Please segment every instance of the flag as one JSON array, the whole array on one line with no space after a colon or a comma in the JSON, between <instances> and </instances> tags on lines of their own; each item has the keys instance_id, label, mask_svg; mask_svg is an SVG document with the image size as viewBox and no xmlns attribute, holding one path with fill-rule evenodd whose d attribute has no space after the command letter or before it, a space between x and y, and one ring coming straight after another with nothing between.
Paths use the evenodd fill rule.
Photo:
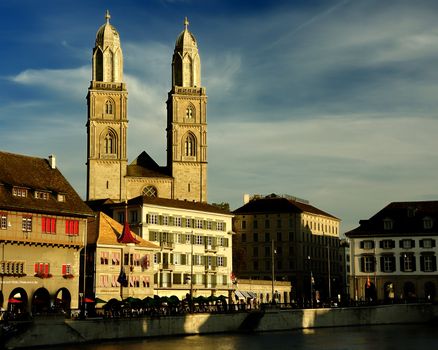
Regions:
<instances>
[{"instance_id":1,"label":"flag","mask_svg":"<svg viewBox=\"0 0 438 350\"><path fill-rule=\"evenodd\" d=\"M121 284L122 287L127 287L128 285L128 281L126 275L126 274L123 267L122 266L120 273L118 277L117 282Z\"/></svg>"}]
</instances>

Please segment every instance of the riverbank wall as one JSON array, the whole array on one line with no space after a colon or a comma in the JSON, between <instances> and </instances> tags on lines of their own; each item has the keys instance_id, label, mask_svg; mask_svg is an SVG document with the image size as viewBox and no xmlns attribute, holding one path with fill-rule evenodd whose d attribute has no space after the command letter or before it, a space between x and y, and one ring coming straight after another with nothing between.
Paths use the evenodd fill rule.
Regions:
<instances>
[{"instance_id":1,"label":"riverbank wall","mask_svg":"<svg viewBox=\"0 0 438 350\"><path fill-rule=\"evenodd\" d=\"M333 308L321 309L291 309L269 308L262 311L242 312L226 314L192 314L177 316L170 316L118 319L97 319L73 320L56 317L36 318L22 331L6 341L4 345L5 349L15 349L29 347L44 347L72 343L84 343L139 338L218 333L256 332L279 331L310 328L394 324L424 323L434 321L438 315L438 307L430 304L402 304L367 307Z\"/></svg>"}]
</instances>

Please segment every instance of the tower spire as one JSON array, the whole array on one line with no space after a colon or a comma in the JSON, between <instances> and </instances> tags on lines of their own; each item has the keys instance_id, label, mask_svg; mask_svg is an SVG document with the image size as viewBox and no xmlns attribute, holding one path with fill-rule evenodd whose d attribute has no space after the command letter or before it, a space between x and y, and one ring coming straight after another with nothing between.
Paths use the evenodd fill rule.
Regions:
<instances>
[{"instance_id":1,"label":"tower spire","mask_svg":"<svg viewBox=\"0 0 438 350\"><path fill-rule=\"evenodd\" d=\"M107 8L106 12L105 17L107 23L109 24L109 21L111 17L109 10Z\"/></svg>"},{"instance_id":2,"label":"tower spire","mask_svg":"<svg viewBox=\"0 0 438 350\"><path fill-rule=\"evenodd\" d=\"M185 31L186 30L188 30L189 21L188 20L187 15L184 20Z\"/></svg>"}]
</instances>

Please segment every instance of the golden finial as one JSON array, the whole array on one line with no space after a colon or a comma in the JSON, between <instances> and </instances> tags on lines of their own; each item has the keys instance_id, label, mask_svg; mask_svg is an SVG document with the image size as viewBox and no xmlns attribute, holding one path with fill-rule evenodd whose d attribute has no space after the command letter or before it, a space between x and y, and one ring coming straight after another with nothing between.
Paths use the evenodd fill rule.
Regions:
<instances>
[{"instance_id":1,"label":"golden finial","mask_svg":"<svg viewBox=\"0 0 438 350\"><path fill-rule=\"evenodd\" d=\"M185 17L184 22L185 30L189 29L188 28L189 22L187 17Z\"/></svg>"},{"instance_id":2,"label":"golden finial","mask_svg":"<svg viewBox=\"0 0 438 350\"><path fill-rule=\"evenodd\" d=\"M111 17L108 9L107 8L105 17L107 22L108 24Z\"/></svg>"}]
</instances>

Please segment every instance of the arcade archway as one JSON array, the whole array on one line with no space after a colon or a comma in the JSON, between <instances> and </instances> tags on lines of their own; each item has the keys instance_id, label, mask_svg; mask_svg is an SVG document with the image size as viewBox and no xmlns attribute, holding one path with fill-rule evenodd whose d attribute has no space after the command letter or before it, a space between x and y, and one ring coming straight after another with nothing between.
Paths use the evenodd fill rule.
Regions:
<instances>
[{"instance_id":1,"label":"arcade archway","mask_svg":"<svg viewBox=\"0 0 438 350\"><path fill-rule=\"evenodd\" d=\"M31 301L32 309L32 313L35 314L41 314L48 313L50 309L50 295L46 288L40 288L35 291L35 292L32 298L32 303Z\"/></svg>"}]
</instances>

